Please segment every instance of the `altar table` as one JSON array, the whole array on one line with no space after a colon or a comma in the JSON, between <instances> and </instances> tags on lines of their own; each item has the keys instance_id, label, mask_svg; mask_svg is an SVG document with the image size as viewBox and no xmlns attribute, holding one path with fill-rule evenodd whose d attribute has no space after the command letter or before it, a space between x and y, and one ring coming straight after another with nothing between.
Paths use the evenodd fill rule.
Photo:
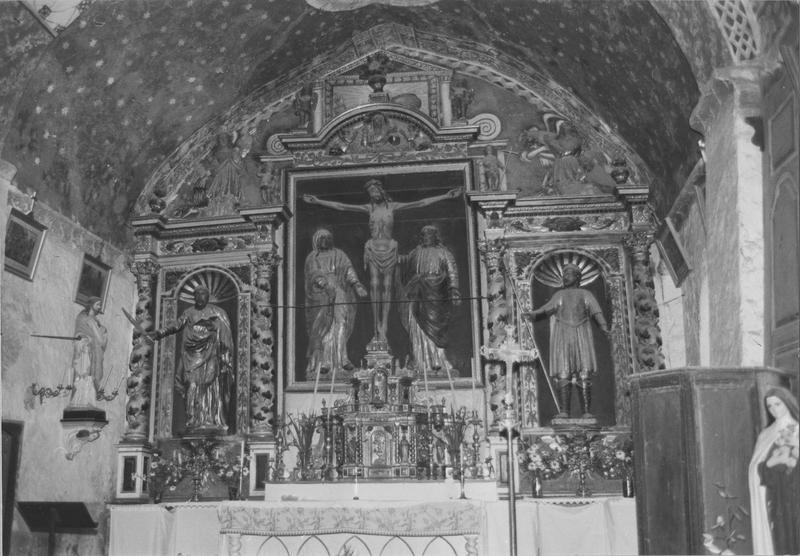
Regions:
<instances>
[{"instance_id":1,"label":"altar table","mask_svg":"<svg viewBox=\"0 0 800 556\"><path fill-rule=\"evenodd\" d=\"M357 556L371 554L415 556L502 556L509 553L507 501L458 500L425 502L348 500L340 502L287 501L281 502L232 501L146 505L111 505L110 555L118 556L192 555L259 556L337 554L346 546ZM614 497L594 497L577 499L553 498L517 500L517 527L519 554L564 555L569 554L626 555L638 553L634 500Z\"/></svg>"}]
</instances>

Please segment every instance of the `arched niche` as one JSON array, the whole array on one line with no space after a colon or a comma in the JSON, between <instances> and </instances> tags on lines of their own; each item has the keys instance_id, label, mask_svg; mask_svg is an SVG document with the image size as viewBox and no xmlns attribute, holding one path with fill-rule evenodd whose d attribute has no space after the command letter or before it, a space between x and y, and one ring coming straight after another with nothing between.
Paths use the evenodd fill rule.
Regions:
<instances>
[{"instance_id":1,"label":"arched niche","mask_svg":"<svg viewBox=\"0 0 800 556\"><path fill-rule=\"evenodd\" d=\"M627 388L628 377L633 370L633 352L631 332L630 285L625 251L621 243L601 241L563 242L553 247L553 242L538 239L529 243L515 243L511 245L505 259L515 301L520 343L523 347L534 347L530 337L531 330L545 366L549 372L549 352L550 324L547 316L540 316L532 326L522 315L543 305L561 288L561 270L568 261L585 269L583 275L584 287L594 295L601 307L611 333L607 336L593 323L592 330L595 341L600 373L596 396L602 397L602 401L592 405L597 421L596 426L603 428L630 426L630 404ZM523 427L531 430L550 425L555 413L555 401L538 362L520 366L531 371L521 373L520 395L517 400Z\"/></svg>"},{"instance_id":2,"label":"arched niche","mask_svg":"<svg viewBox=\"0 0 800 556\"><path fill-rule=\"evenodd\" d=\"M247 432L248 422L249 368L250 295L238 277L229 269L213 266L203 266L184 273L174 269L165 273L161 282L162 286L158 312L159 329L173 325L182 313L194 305L194 290L201 286L209 289L209 304L214 304L223 310L229 318L232 340L230 353L233 369L221 389L228 393L223 398L223 415L228 428L221 434L242 434ZM161 438L180 436L190 431L186 430L186 410L184 398L176 387L176 375L182 354L181 332L162 338L159 344L158 366L156 371L157 389L157 407L155 429L155 436Z\"/></svg>"},{"instance_id":3,"label":"arched niche","mask_svg":"<svg viewBox=\"0 0 800 556\"><path fill-rule=\"evenodd\" d=\"M575 265L581 269L580 288L590 293L599 305L605 321L611 326L613 306L610 300L610 289L602 266L594 257L581 251L557 250L544 256L534 265L530 279L531 301L534 308L542 307L559 291L563 289L563 273L565 265ZM588 318L597 367L591 380L592 386L591 412L601 426L612 426L616 424L615 395L615 377L612 345L609 337L604 333L595 319ZM558 380L551 376L551 339L553 332L553 318L545 316L533 322L533 332L547 378L557 393ZM537 391L540 424L547 424L558 412L550 389L545 383ZM571 417L579 417L582 412L577 387L571 390ZM544 373L539 379L545 380Z\"/></svg>"}]
</instances>

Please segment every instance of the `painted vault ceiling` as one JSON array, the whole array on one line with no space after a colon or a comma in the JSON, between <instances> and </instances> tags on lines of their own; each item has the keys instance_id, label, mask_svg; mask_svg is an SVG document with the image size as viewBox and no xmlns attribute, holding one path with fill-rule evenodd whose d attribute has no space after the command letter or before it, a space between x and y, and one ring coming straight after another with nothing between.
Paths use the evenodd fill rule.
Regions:
<instances>
[{"instance_id":1,"label":"painted vault ceiling","mask_svg":"<svg viewBox=\"0 0 800 556\"><path fill-rule=\"evenodd\" d=\"M38 191L39 198L79 220L84 226L122 246L130 240L127 224L133 205L151 175L176 148L202 126L220 119L226 111L258 88L347 44L358 33L382 24L393 23L488 46L535 69L568 90L617 133L640 155L654 177L654 202L665 211L697 158L696 135L688 126L689 114L699 98L696 73L702 65L686 59L664 19L649 3L636 1L450 0L411 7L376 5L336 12L319 10L300 0L188 0L176 1L97 2L85 8L75 20L53 40L19 4L0 4L0 35L6 37L0 74L0 157L16 165L18 187ZM703 32L701 17L692 28ZM685 5L675 18L687 17Z\"/></svg>"}]
</instances>

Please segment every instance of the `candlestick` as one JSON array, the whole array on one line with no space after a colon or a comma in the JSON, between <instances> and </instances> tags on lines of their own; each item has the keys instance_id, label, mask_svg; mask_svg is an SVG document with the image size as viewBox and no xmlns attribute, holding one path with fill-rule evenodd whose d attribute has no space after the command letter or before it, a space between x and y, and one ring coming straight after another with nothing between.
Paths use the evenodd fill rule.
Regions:
<instances>
[{"instance_id":1,"label":"candlestick","mask_svg":"<svg viewBox=\"0 0 800 556\"><path fill-rule=\"evenodd\" d=\"M239 494L241 498L243 486L243 477L245 454L245 441L246 440L242 439L241 446L240 461L239 484Z\"/></svg>"}]
</instances>

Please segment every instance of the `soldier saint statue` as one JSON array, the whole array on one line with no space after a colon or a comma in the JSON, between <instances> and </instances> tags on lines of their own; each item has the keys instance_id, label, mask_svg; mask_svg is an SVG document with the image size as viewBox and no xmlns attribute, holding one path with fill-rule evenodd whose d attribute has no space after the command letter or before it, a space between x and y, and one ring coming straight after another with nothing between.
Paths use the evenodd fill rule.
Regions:
<instances>
[{"instance_id":1,"label":"soldier saint statue","mask_svg":"<svg viewBox=\"0 0 800 556\"><path fill-rule=\"evenodd\" d=\"M549 366L549 375L556 380L561 410L557 418L569 418L573 384L577 389L584 419L591 417L591 394L592 380L597 368L597 363L591 319L594 319L605 334L610 332L599 303L592 293L580 287L581 271L577 265L567 263L563 268L563 289L557 292L541 307L525 315L532 320L541 315L550 315Z\"/></svg>"}]
</instances>

